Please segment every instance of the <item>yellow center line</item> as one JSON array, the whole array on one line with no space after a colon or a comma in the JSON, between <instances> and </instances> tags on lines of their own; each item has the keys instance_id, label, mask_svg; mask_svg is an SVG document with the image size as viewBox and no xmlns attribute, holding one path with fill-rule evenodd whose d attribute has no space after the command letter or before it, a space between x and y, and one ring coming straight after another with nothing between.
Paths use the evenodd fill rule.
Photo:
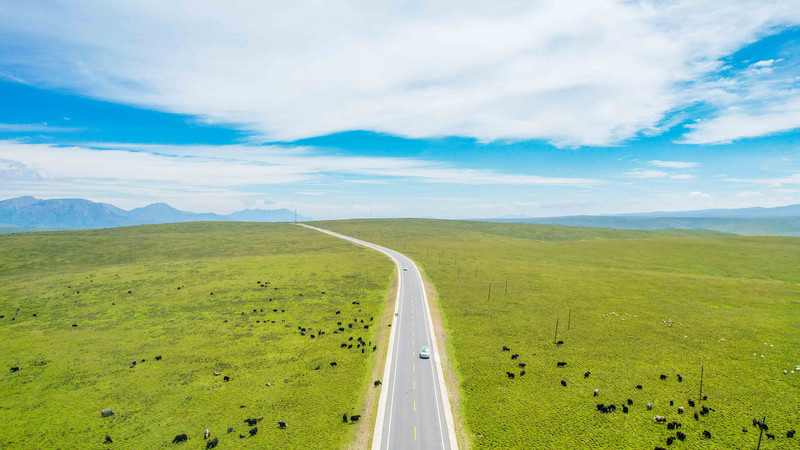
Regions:
<instances>
[{"instance_id":1,"label":"yellow center line","mask_svg":"<svg viewBox=\"0 0 800 450\"><path fill-rule=\"evenodd\" d=\"M415 372L415 365L412 365L412 371Z\"/></svg>"},{"instance_id":2,"label":"yellow center line","mask_svg":"<svg viewBox=\"0 0 800 450\"><path fill-rule=\"evenodd\" d=\"M415 412L416 410L416 403L414 400L413 404L413 408Z\"/></svg>"},{"instance_id":3,"label":"yellow center line","mask_svg":"<svg viewBox=\"0 0 800 450\"><path fill-rule=\"evenodd\" d=\"M417 434L416 425L414 428L414 438L416 441L417 437Z\"/></svg>"},{"instance_id":4,"label":"yellow center line","mask_svg":"<svg viewBox=\"0 0 800 450\"><path fill-rule=\"evenodd\" d=\"M415 390L415 380L413 383L413 390Z\"/></svg>"}]
</instances>

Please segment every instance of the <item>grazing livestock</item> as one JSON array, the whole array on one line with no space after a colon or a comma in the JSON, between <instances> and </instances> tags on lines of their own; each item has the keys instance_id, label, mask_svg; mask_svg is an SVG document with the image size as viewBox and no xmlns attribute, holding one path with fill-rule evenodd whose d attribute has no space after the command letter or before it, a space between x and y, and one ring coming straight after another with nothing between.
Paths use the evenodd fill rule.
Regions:
<instances>
[{"instance_id":1,"label":"grazing livestock","mask_svg":"<svg viewBox=\"0 0 800 450\"><path fill-rule=\"evenodd\" d=\"M629 411L629 410L628 406L624 405L623 406L623 413L627 414Z\"/></svg>"},{"instance_id":2,"label":"grazing livestock","mask_svg":"<svg viewBox=\"0 0 800 450\"><path fill-rule=\"evenodd\" d=\"M627 398L627 404L630 406L632 406L633 402L633 400L629 398L628 400Z\"/></svg>"},{"instance_id":3,"label":"grazing livestock","mask_svg":"<svg viewBox=\"0 0 800 450\"><path fill-rule=\"evenodd\" d=\"M674 404L673 400L670 400L669 402L670 406L674 406Z\"/></svg>"},{"instance_id":4,"label":"grazing livestock","mask_svg":"<svg viewBox=\"0 0 800 450\"><path fill-rule=\"evenodd\" d=\"M231 427L228 427L227 429L227 433L230 433L234 431L235 430Z\"/></svg>"},{"instance_id":5,"label":"grazing livestock","mask_svg":"<svg viewBox=\"0 0 800 450\"><path fill-rule=\"evenodd\" d=\"M376 345L371 348L373 349L371 350L376 351L377 347Z\"/></svg>"},{"instance_id":6,"label":"grazing livestock","mask_svg":"<svg viewBox=\"0 0 800 450\"><path fill-rule=\"evenodd\" d=\"M557 362L557 367L564 367L568 364L565 362Z\"/></svg>"},{"instance_id":7,"label":"grazing livestock","mask_svg":"<svg viewBox=\"0 0 800 450\"><path fill-rule=\"evenodd\" d=\"M162 360L162 356L158 355L160 356L156 356L154 359L158 361L158 360Z\"/></svg>"},{"instance_id":8,"label":"grazing livestock","mask_svg":"<svg viewBox=\"0 0 800 450\"><path fill-rule=\"evenodd\" d=\"M591 373L588 371L584 373L584 377L585 379L589 377Z\"/></svg>"},{"instance_id":9,"label":"grazing livestock","mask_svg":"<svg viewBox=\"0 0 800 450\"><path fill-rule=\"evenodd\" d=\"M515 378L515 374L511 372L506 371L508 372L506 372L508 378L510 379L514 379Z\"/></svg>"},{"instance_id":10,"label":"grazing livestock","mask_svg":"<svg viewBox=\"0 0 800 450\"><path fill-rule=\"evenodd\" d=\"M676 437L681 441L684 441L686 437L685 433L679 431L676 433Z\"/></svg>"},{"instance_id":11,"label":"grazing livestock","mask_svg":"<svg viewBox=\"0 0 800 450\"><path fill-rule=\"evenodd\" d=\"M188 439L188 437L185 433L183 434L176 435L172 442L173 444L177 443L186 442Z\"/></svg>"},{"instance_id":12,"label":"grazing livestock","mask_svg":"<svg viewBox=\"0 0 800 450\"><path fill-rule=\"evenodd\" d=\"M791 430L787 431L786 436L788 438L793 438L795 434L795 430L793 429L789 429Z\"/></svg>"},{"instance_id":13,"label":"grazing livestock","mask_svg":"<svg viewBox=\"0 0 800 450\"><path fill-rule=\"evenodd\" d=\"M526 372L525 370L521 370L519 376L524 376Z\"/></svg>"},{"instance_id":14,"label":"grazing livestock","mask_svg":"<svg viewBox=\"0 0 800 450\"><path fill-rule=\"evenodd\" d=\"M343 424L344 423L348 423L348 417L346 413L344 413L342 417Z\"/></svg>"},{"instance_id":15,"label":"grazing livestock","mask_svg":"<svg viewBox=\"0 0 800 450\"><path fill-rule=\"evenodd\" d=\"M249 419L245 419L244 422L245 423L250 426L254 426L258 423L258 419L252 418L247 418Z\"/></svg>"},{"instance_id":16,"label":"grazing livestock","mask_svg":"<svg viewBox=\"0 0 800 450\"><path fill-rule=\"evenodd\" d=\"M340 346L340 348L347 348L348 344L346 343L342 343Z\"/></svg>"},{"instance_id":17,"label":"grazing livestock","mask_svg":"<svg viewBox=\"0 0 800 450\"><path fill-rule=\"evenodd\" d=\"M667 376L663 374L661 374L660 377L661 380L666 380L667 378Z\"/></svg>"},{"instance_id":18,"label":"grazing livestock","mask_svg":"<svg viewBox=\"0 0 800 450\"><path fill-rule=\"evenodd\" d=\"M331 361L330 366L333 367L337 366L337 362L332 362Z\"/></svg>"},{"instance_id":19,"label":"grazing livestock","mask_svg":"<svg viewBox=\"0 0 800 450\"><path fill-rule=\"evenodd\" d=\"M711 439L711 433L709 431L705 430L703 432L703 437L707 439Z\"/></svg>"},{"instance_id":20,"label":"grazing livestock","mask_svg":"<svg viewBox=\"0 0 800 450\"><path fill-rule=\"evenodd\" d=\"M11 367L10 370L12 373L15 372L17 372L21 369L17 366L13 366L15 367Z\"/></svg>"},{"instance_id":21,"label":"grazing livestock","mask_svg":"<svg viewBox=\"0 0 800 450\"><path fill-rule=\"evenodd\" d=\"M636 388L637 390L641 390L643 389L642 385L637 385Z\"/></svg>"},{"instance_id":22,"label":"grazing livestock","mask_svg":"<svg viewBox=\"0 0 800 450\"><path fill-rule=\"evenodd\" d=\"M218 438L215 437L215 438L211 440L206 443L206 448L207 450L212 449L217 447L218 443L219 443Z\"/></svg>"},{"instance_id":23,"label":"grazing livestock","mask_svg":"<svg viewBox=\"0 0 800 450\"><path fill-rule=\"evenodd\" d=\"M596 388L593 392L593 396L596 397L599 395L599 390L597 389Z\"/></svg>"},{"instance_id":24,"label":"grazing livestock","mask_svg":"<svg viewBox=\"0 0 800 450\"><path fill-rule=\"evenodd\" d=\"M380 380L376 380L375 382L374 380L373 386L376 387L382 384Z\"/></svg>"},{"instance_id":25,"label":"grazing livestock","mask_svg":"<svg viewBox=\"0 0 800 450\"><path fill-rule=\"evenodd\" d=\"M678 382L682 382L683 379L681 375L679 374L678 373L677 378Z\"/></svg>"},{"instance_id":26,"label":"grazing livestock","mask_svg":"<svg viewBox=\"0 0 800 450\"><path fill-rule=\"evenodd\" d=\"M214 371L211 373L215 376L220 376L221 374L221 373Z\"/></svg>"},{"instance_id":27,"label":"grazing livestock","mask_svg":"<svg viewBox=\"0 0 800 450\"><path fill-rule=\"evenodd\" d=\"M743 433L745 433L749 432L747 428L745 427L743 427L742 430Z\"/></svg>"},{"instance_id":28,"label":"grazing livestock","mask_svg":"<svg viewBox=\"0 0 800 450\"><path fill-rule=\"evenodd\" d=\"M105 438L104 443L109 444L109 443L113 443L113 439L108 435L106 435Z\"/></svg>"},{"instance_id":29,"label":"grazing livestock","mask_svg":"<svg viewBox=\"0 0 800 450\"><path fill-rule=\"evenodd\" d=\"M359 421L360 417L360 415L351 415L350 419L351 423L355 423L355 422Z\"/></svg>"},{"instance_id":30,"label":"grazing livestock","mask_svg":"<svg viewBox=\"0 0 800 450\"><path fill-rule=\"evenodd\" d=\"M666 418L663 416L654 416L653 420L658 423L666 423Z\"/></svg>"},{"instance_id":31,"label":"grazing livestock","mask_svg":"<svg viewBox=\"0 0 800 450\"><path fill-rule=\"evenodd\" d=\"M666 441L667 446L672 445L672 442L673 444L675 438L671 436L669 436Z\"/></svg>"},{"instance_id":32,"label":"grazing livestock","mask_svg":"<svg viewBox=\"0 0 800 450\"><path fill-rule=\"evenodd\" d=\"M560 345L564 344L564 341L562 340L560 340L556 342L556 345L560 346Z\"/></svg>"},{"instance_id":33,"label":"grazing livestock","mask_svg":"<svg viewBox=\"0 0 800 450\"><path fill-rule=\"evenodd\" d=\"M775 435L768 433L766 433L767 438L770 439L775 440Z\"/></svg>"},{"instance_id":34,"label":"grazing livestock","mask_svg":"<svg viewBox=\"0 0 800 450\"><path fill-rule=\"evenodd\" d=\"M249 433L251 437L256 435L258 431L258 427L255 427L251 429L250 428Z\"/></svg>"},{"instance_id":35,"label":"grazing livestock","mask_svg":"<svg viewBox=\"0 0 800 450\"><path fill-rule=\"evenodd\" d=\"M210 435L210 430L207 428L204 433L204 439L207 441Z\"/></svg>"},{"instance_id":36,"label":"grazing livestock","mask_svg":"<svg viewBox=\"0 0 800 450\"><path fill-rule=\"evenodd\" d=\"M702 400L705 401L706 401L708 397L706 396L708 395L703 395Z\"/></svg>"},{"instance_id":37,"label":"grazing livestock","mask_svg":"<svg viewBox=\"0 0 800 450\"><path fill-rule=\"evenodd\" d=\"M109 417L114 415L115 414L113 410L111 409L104 409L102 410L101 411L101 416L104 417Z\"/></svg>"},{"instance_id":38,"label":"grazing livestock","mask_svg":"<svg viewBox=\"0 0 800 450\"><path fill-rule=\"evenodd\" d=\"M279 428L284 429L287 427L287 423L284 421L278 421L277 423L279 427Z\"/></svg>"},{"instance_id":39,"label":"grazing livestock","mask_svg":"<svg viewBox=\"0 0 800 450\"><path fill-rule=\"evenodd\" d=\"M605 405L603 404L598 404L597 403L596 408L598 411L602 411L605 407Z\"/></svg>"},{"instance_id":40,"label":"grazing livestock","mask_svg":"<svg viewBox=\"0 0 800 450\"><path fill-rule=\"evenodd\" d=\"M503 346L502 349L502 351L510 351L510 348L506 346Z\"/></svg>"},{"instance_id":41,"label":"grazing livestock","mask_svg":"<svg viewBox=\"0 0 800 450\"><path fill-rule=\"evenodd\" d=\"M647 403L646 408L647 406L647 410L652 410L653 408L653 403L651 402L652 403Z\"/></svg>"},{"instance_id":42,"label":"grazing livestock","mask_svg":"<svg viewBox=\"0 0 800 450\"><path fill-rule=\"evenodd\" d=\"M683 414L684 412L684 406L683 408L682 406L678 408L678 412L679 414Z\"/></svg>"},{"instance_id":43,"label":"grazing livestock","mask_svg":"<svg viewBox=\"0 0 800 450\"><path fill-rule=\"evenodd\" d=\"M695 402L693 400L689 399L688 401L688 405L691 407L695 407Z\"/></svg>"},{"instance_id":44,"label":"grazing livestock","mask_svg":"<svg viewBox=\"0 0 800 450\"><path fill-rule=\"evenodd\" d=\"M519 354L512 354L511 357L512 360L516 360L519 356Z\"/></svg>"},{"instance_id":45,"label":"grazing livestock","mask_svg":"<svg viewBox=\"0 0 800 450\"><path fill-rule=\"evenodd\" d=\"M526 363L520 363L517 365L521 368L525 368L526 367Z\"/></svg>"},{"instance_id":46,"label":"grazing livestock","mask_svg":"<svg viewBox=\"0 0 800 450\"><path fill-rule=\"evenodd\" d=\"M699 416L697 412L694 413L694 418L696 421L699 420Z\"/></svg>"},{"instance_id":47,"label":"grazing livestock","mask_svg":"<svg viewBox=\"0 0 800 450\"><path fill-rule=\"evenodd\" d=\"M702 406L701 412L701 415L707 415L709 413L709 409L705 406Z\"/></svg>"},{"instance_id":48,"label":"grazing livestock","mask_svg":"<svg viewBox=\"0 0 800 450\"><path fill-rule=\"evenodd\" d=\"M657 446L653 449L656 450L666 450L665 448L658 446Z\"/></svg>"},{"instance_id":49,"label":"grazing livestock","mask_svg":"<svg viewBox=\"0 0 800 450\"><path fill-rule=\"evenodd\" d=\"M230 381L230 377L228 376L224 376L223 379L223 381L227 382Z\"/></svg>"},{"instance_id":50,"label":"grazing livestock","mask_svg":"<svg viewBox=\"0 0 800 450\"><path fill-rule=\"evenodd\" d=\"M567 382L563 380L562 379L560 383L563 387L567 387Z\"/></svg>"}]
</instances>

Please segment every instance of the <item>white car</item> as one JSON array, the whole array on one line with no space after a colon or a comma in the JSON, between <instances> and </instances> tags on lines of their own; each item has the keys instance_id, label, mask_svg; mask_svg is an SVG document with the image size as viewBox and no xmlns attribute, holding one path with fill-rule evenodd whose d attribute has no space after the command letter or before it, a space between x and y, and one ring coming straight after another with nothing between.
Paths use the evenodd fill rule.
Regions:
<instances>
[{"instance_id":1,"label":"white car","mask_svg":"<svg viewBox=\"0 0 800 450\"><path fill-rule=\"evenodd\" d=\"M431 355L430 350L427 346L422 346L419 353L419 357L422 359L429 359Z\"/></svg>"},{"instance_id":2,"label":"white car","mask_svg":"<svg viewBox=\"0 0 800 450\"><path fill-rule=\"evenodd\" d=\"M407 271L408 269L408 268L404 266L402 269L404 270L402 271Z\"/></svg>"}]
</instances>

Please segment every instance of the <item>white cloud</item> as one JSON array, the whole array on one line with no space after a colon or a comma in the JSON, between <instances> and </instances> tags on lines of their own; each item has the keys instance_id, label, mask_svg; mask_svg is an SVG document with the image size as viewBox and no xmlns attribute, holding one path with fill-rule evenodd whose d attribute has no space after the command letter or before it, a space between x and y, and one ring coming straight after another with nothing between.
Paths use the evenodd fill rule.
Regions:
<instances>
[{"instance_id":1,"label":"white cloud","mask_svg":"<svg viewBox=\"0 0 800 450\"><path fill-rule=\"evenodd\" d=\"M689 199L709 200L713 197L709 194L698 191L692 191L688 196Z\"/></svg>"},{"instance_id":2,"label":"white cloud","mask_svg":"<svg viewBox=\"0 0 800 450\"><path fill-rule=\"evenodd\" d=\"M637 169L632 171L625 173L626 176L633 178L640 178L644 179L661 178L668 177L669 173L659 170L651 170Z\"/></svg>"},{"instance_id":3,"label":"white cloud","mask_svg":"<svg viewBox=\"0 0 800 450\"><path fill-rule=\"evenodd\" d=\"M738 139L761 136L778 133L800 128L800 91L788 94L789 98L781 99L774 99L771 104L762 111L751 108L731 107L714 118L696 123L690 126L691 130L684 138L684 143L699 144L717 144L730 142Z\"/></svg>"},{"instance_id":4,"label":"white cloud","mask_svg":"<svg viewBox=\"0 0 800 450\"><path fill-rule=\"evenodd\" d=\"M678 174L676 175L671 175L670 177L671 179L680 180L690 180L694 178L694 176L689 174Z\"/></svg>"},{"instance_id":5,"label":"white cloud","mask_svg":"<svg viewBox=\"0 0 800 450\"><path fill-rule=\"evenodd\" d=\"M37 84L69 88L91 96L200 116L206 121L232 123L273 139L292 139L346 130L363 129L415 137L454 135L476 137L481 140L544 138L558 145L605 145L636 136L639 132L660 127L667 113L697 100L695 90L684 87L720 67L719 59L781 26L800 23L796 0L776 0L771 2L690 0L665 2L635 2L620 0L551 0L490 3L467 0L417 2L196 0L189 3L148 0L115 3L104 0L23 2L0 0L8 5L0 10L9 49L0 63L10 75Z\"/></svg>"},{"instance_id":6,"label":"white cloud","mask_svg":"<svg viewBox=\"0 0 800 450\"><path fill-rule=\"evenodd\" d=\"M655 166L664 168L681 169L689 169L698 167L699 163L694 162L672 161L668 161L652 160L647 162Z\"/></svg>"},{"instance_id":7,"label":"white cloud","mask_svg":"<svg viewBox=\"0 0 800 450\"><path fill-rule=\"evenodd\" d=\"M757 198L765 196L762 192L758 191L744 191L737 194L737 197L744 198Z\"/></svg>"},{"instance_id":8,"label":"white cloud","mask_svg":"<svg viewBox=\"0 0 800 450\"><path fill-rule=\"evenodd\" d=\"M22 133L35 132L50 132L54 133L59 132L74 132L81 131L81 128L63 127L51 126L46 123L36 124L16 124L0 123L0 132Z\"/></svg>"}]
</instances>

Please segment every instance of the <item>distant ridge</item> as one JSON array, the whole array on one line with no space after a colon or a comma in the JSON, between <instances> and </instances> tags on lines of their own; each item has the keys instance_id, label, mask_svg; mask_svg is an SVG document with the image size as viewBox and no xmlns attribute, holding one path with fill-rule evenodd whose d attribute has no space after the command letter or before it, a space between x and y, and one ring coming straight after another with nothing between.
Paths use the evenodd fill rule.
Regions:
<instances>
[{"instance_id":1,"label":"distant ridge","mask_svg":"<svg viewBox=\"0 0 800 450\"><path fill-rule=\"evenodd\" d=\"M195 213L178 210L165 203L156 203L127 211L110 204L93 202L85 199L61 199L43 200L27 196L0 201L0 225L20 227L74 228L103 228L138 225L198 221L243 221L266 222L289 222L295 220L295 213L287 209L263 210L259 209L239 211L228 215L220 215L212 213ZM298 215L296 220L301 221L313 220L309 217Z\"/></svg>"},{"instance_id":2,"label":"distant ridge","mask_svg":"<svg viewBox=\"0 0 800 450\"><path fill-rule=\"evenodd\" d=\"M715 209L673 212L656 212L609 215L591 215L511 219L506 218L488 219L481 219L482 221L593 227L638 230L675 229L704 229L746 235L800 236L800 204L770 208Z\"/></svg>"}]
</instances>

